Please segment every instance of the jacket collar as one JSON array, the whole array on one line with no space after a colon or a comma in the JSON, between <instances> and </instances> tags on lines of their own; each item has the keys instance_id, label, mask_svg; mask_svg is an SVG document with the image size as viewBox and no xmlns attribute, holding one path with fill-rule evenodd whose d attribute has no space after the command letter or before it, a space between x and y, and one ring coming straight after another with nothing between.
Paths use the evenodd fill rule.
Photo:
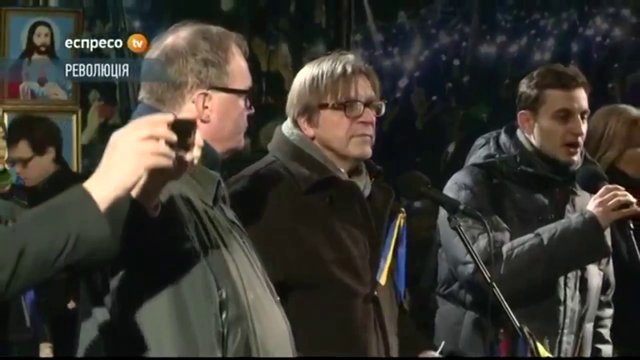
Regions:
<instances>
[{"instance_id":1,"label":"jacket collar","mask_svg":"<svg viewBox=\"0 0 640 360\"><path fill-rule=\"evenodd\" d=\"M328 182L340 180L339 176L331 169L320 161L305 151L301 149L295 144L278 128L275 132L272 141L268 144L268 149L271 154L282 162L291 172L296 180L305 192L312 190L316 186ZM378 179L382 174L382 169L370 160L366 160L364 164L372 180Z\"/></svg>"},{"instance_id":2,"label":"jacket collar","mask_svg":"<svg viewBox=\"0 0 640 360\"><path fill-rule=\"evenodd\" d=\"M207 204L214 207L220 203L227 204L229 203L228 195L223 183L221 176L217 173L203 166L199 165L189 171L186 175L187 181L193 182L195 186L188 187L194 192L193 195Z\"/></svg>"}]
</instances>

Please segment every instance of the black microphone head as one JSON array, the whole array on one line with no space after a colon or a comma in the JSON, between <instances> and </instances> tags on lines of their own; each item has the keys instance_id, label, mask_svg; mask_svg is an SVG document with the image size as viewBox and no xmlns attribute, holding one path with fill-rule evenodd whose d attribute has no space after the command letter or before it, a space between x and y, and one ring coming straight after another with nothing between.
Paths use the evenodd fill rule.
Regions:
<instances>
[{"instance_id":1,"label":"black microphone head","mask_svg":"<svg viewBox=\"0 0 640 360\"><path fill-rule=\"evenodd\" d=\"M581 188L589 193L595 194L604 186L608 184L608 178L604 172L599 166L593 165L586 165L580 167L577 172L576 176L576 180L578 184Z\"/></svg>"},{"instance_id":2,"label":"black microphone head","mask_svg":"<svg viewBox=\"0 0 640 360\"><path fill-rule=\"evenodd\" d=\"M399 176L396 182L397 186L398 195L406 199L411 200L418 200L424 197L422 189L431 187L431 183L430 179L419 171L409 171Z\"/></svg>"}]
</instances>

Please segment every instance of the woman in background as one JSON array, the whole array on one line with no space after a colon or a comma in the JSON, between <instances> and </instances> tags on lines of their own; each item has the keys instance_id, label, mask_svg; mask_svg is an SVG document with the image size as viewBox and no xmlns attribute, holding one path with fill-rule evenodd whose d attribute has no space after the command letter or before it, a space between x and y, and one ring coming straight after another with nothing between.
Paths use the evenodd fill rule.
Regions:
<instances>
[{"instance_id":1,"label":"woman in background","mask_svg":"<svg viewBox=\"0 0 640 360\"><path fill-rule=\"evenodd\" d=\"M585 146L589 154L598 162L609 178L609 182L623 187L637 198L640 198L640 110L628 105L616 104L602 107L590 119ZM638 248L640 237L640 219L631 219L631 228L628 221L620 221L611 228L612 233L613 259L615 275L614 314L612 329L612 337L615 353L620 356L629 356L640 355L640 343L637 335L640 331L640 255Z\"/></svg>"}]
</instances>

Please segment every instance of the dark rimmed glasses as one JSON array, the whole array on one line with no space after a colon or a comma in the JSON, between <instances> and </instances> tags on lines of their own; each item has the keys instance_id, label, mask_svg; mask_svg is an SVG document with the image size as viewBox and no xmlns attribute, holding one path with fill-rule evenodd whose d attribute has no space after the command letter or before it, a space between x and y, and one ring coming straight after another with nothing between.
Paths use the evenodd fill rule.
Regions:
<instances>
[{"instance_id":1,"label":"dark rimmed glasses","mask_svg":"<svg viewBox=\"0 0 640 360\"><path fill-rule=\"evenodd\" d=\"M348 101L329 103L322 103L318 105L318 109L327 109L343 111L346 117L353 119L358 118L363 115L365 109L368 108L373 111L376 117L380 117L385 114L386 106L386 102L381 100L371 101L349 100Z\"/></svg>"},{"instance_id":2,"label":"dark rimmed glasses","mask_svg":"<svg viewBox=\"0 0 640 360\"><path fill-rule=\"evenodd\" d=\"M215 86L210 86L207 90L217 91L229 94L231 94L243 97L245 102L244 105L247 110L252 110L253 108L251 98L252 88L246 89L241 89L225 87Z\"/></svg>"},{"instance_id":3,"label":"dark rimmed glasses","mask_svg":"<svg viewBox=\"0 0 640 360\"><path fill-rule=\"evenodd\" d=\"M30 156L25 158L8 158L6 162L6 163L9 167L14 168L18 165L21 165L22 168L26 168L29 164L35 157L36 155L34 154Z\"/></svg>"}]
</instances>

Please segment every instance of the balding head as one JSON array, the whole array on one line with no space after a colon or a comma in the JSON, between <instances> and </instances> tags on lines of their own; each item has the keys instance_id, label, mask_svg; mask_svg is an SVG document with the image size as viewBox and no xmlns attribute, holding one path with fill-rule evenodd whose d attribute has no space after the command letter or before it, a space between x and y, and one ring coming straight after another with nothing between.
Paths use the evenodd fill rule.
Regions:
<instances>
[{"instance_id":1,"label":"balding head","mask_svg":"<svg viewBox=\"0 0 640 360\"><path fill-rule=\"evenodd\" d=\"M248 48L243 36L220 27L200 22L186 21L174 25L154 39L145 57L160 63L164 71L171 76L173 81L161 82L142 82L139 95L140 101L166 111L175 111L184 105L192 93L198 89L206 89L212 86L226 86L229 76L228 66L235 47L246 57L248 53Z\"/></svg>"}]
</instances>

